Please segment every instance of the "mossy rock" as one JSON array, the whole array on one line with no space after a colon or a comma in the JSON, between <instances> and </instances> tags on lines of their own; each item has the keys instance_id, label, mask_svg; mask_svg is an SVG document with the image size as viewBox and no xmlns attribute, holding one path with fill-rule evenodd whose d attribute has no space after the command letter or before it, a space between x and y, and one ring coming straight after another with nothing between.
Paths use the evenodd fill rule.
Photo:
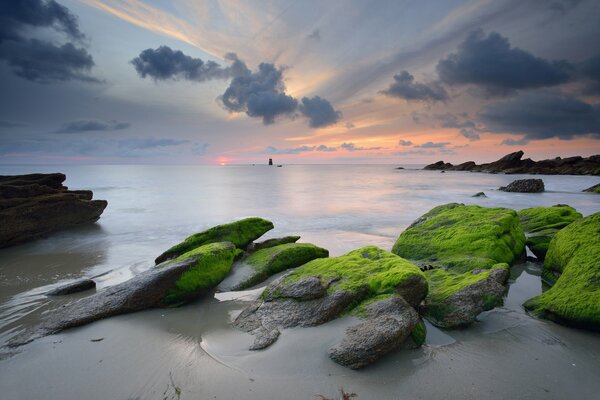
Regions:
<instances>
[{"instance_id":1,"label":"mossy rock","mask_svg":"<svg viewBox=\"0 0 600 400\"><path fill-rule=\"evenodd\" d=\"M498 264L487 270L477 270L460 274L440 269L434 269L425 272L429 283L429 293L425 300L422 310L426 318L433 324L439 327L449 329L462 327L472 323L481 312L489 310L502 303L502 297L505 290L504 284L509 276L508 264Z\"/></svg>"},{"instance_id":2,"label":"mossy rock","mask_svg":"<svg viewBox=\"0 0 600 400\"><path fill-rule=\"evenodd\" d=\"M300 236L284 236L286 237L268 239L264 241L252 243L248 246L247 251L252 252L268 248L277 246L282 244L293 243L297 242L300 238Z\"/></svg>"},{"instance_id":3,"label":"mossy rock","mask_svg":"<svg viewBox=\"0 0 600 400\"><path fill-rule=\"evenodd\" d=\"M320 258L325 258L329 256L328 250L308 243L288 243L264 248L253 253L241 261L250 266L252 270L249 276L235 286L233 290L240 290L248 288L266 280L270 276L285 270L298 267L310 261Z\"/></svg>"},{"instance_id":4,"label":"mossy rock","mask_svg":"<svg viewBox=\"0 0 600 400\"><path fill-rule=\"evenodd\" d=\"M427 281L422 271L414 264L396 255L375 246L368 246L350 252L345 255L333 258L326 258L314 260L290 272L283 280L283 285L289 285L304 278L316 276L320 278L330 294L337 291L343 291L355 293L364 293L364 299L395 293L401 294L409 304L414 305L420 303L427 293Z\"/></svg>"},{"instance_id":5,"label":"mossy rock","mask_svg":"<svg viewBox=\"0 0 600 400\"><path fill-rule=\"evenodd\" d=\"M582 218L582 214L578 212L573 208L567 205L557 205L550 207L537 207L525 209L517 212L519 219L524 230L528 235L526 243L530 250L535 254L538 259L542 260L545 258L550 242L556 233L567 226L571 223Z\"/></svg>"},{"instance_id":6,"label":"mossy rock","mask_svg":"<svg viewBox=\"0 0 600 400\"><path fill-rule=\"evenodd\" d=\"M216 226L188 237L182 242L172 247L156 258L155 262L158 264L167 260L175 258L187 252L205 244L223 242L231 242L237 247L242 249L247 247L250 243L262 236L266 232L274 228L273 223L262 218L252 217L226 224Z\"/></svg>"},{"instance_id":7,"label":"mossy rock","mask_svg":"<svg viewBox=\"0 0 600 400\"><path fill-rule=\"evenodd\" d=\"M169 289L161 302L164 305L177 305L188 301L201 295L214 288L228 275L238 250L231 242L224 242L222 243L216 243L206 244L184 254L171 261L159 265L155 268L163 268L171 264L192 259L196 261L193 265L178 278L173 287Z\"/></svg>"},{"instance_id":8,"label":"mossy rock","mask_svg":"<svg viewBox=\"0 0 600 400\"><path fill-rule=\"evenodd\" d=\"M600 194L600 184L597 184L583 190L583 192L586 192ZM600 175L600 169L599 169L595 175Z\"/></svg>"},{"instance_id":9,"label":"mossy rock","mask_svg":"<svg viewBox=\"0 0 600 400\"><path fill-rule=\"evenodd\" d=\"M436 207L418 219L400 235L392 249L393 253L422 265L429 264L435 267L451 270L452 272L461 273L479 269L488 269L499 263L506 263L510 265L524 256L525 246L525 238L516 211L504 208L487 208L474 205L451 203Z\"/></svg>"},{"instance_id":10,"label":"mossy rock","mask_svg":"<svg viewBox=\"0 0 600 400\"><path fill-rule=\"evenodd\" d=\"M527 301L524 306L535 315L564 324L594 330L600 330L600 213L596 213L574 222L557 233L551 241L544 264L544 276L549 277L559 275L552 287L541 295Z\"/></svg>"}]
</instances>

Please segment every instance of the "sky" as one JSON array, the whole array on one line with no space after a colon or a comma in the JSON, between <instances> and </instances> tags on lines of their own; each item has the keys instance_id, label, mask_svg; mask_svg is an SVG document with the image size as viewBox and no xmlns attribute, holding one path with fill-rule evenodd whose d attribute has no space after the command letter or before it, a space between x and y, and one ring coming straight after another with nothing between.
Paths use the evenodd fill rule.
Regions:
<instances>
[{"instance_id":1,"label":"sky","mask_svg":"<svg viewBox=\"0 0 600 400\"><path fill-rule=\"evenodd\" d=\"M533 159L600 154L600 3L596 0L386 0L56 0L0 1L0 164L231 164L264 163L271 157L278 163L369 163L424 164L440 160L488 162L520 149Z\"/></svg>"}]
</instances>

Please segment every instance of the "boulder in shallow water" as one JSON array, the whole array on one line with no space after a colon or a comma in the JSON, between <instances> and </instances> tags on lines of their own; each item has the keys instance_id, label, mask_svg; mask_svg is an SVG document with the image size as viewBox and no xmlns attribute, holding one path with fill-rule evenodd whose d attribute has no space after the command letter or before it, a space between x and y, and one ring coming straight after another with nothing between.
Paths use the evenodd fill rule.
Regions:
<instances>
[{"instance_id":1,"label":"boulder in shallow water","mask_svg":"<svg viewBox=\"0 0 600 400\"><path fill-rule=\"evenodd\" d=\"M261 336L267 335L272 339L274 331L299 326L313 326L322 324L331 320L366 300L387 294L403 296L408 304L419 304L426 295L428 286L424 275L417 266L391 253L373 246L355 250L341 257L316 259L294 270L270 284L263 293L260 299L249 306L233 321L235 326L256 336L255 342L262 343L268 341Z\"/></svg>"},{"instance_id":2,"label":"boulder in shallow water","mask_svg":"<svg viewBox=\"0 0 600 400\"><path fill-rule=\"evenodd\" d=\"M172 247L156 258L155 262L158 264L167 260L175 258L187 252L205 244L223 242L230 242L240 249L244 249L252 242L260 237L268 231L274 228L273 223L262 218L252 217L226 224L219 225L190 236L180 243Z\"/></svg>"},{"instance_id":3,"label":"boulder in shallow water","mask_svg":"<svg viewBox=\"0 0 600 400\"><path fill-rule=\"evenodd\" d=\"M498 190L507 192L530 193L539 193L545 190L544 184L542 179L523 179L519 180L512 181L508 186L498 188Z\"/></svg>"},{"instance_id":4,"label":"boulder in shallow water","mask_svg":"<svg viewBox=\"0 0 600 400\"><path fill-rule=\"evenodd\" d=\"M83 325L108 317L142 310L154 307L178 305L191 300L208 292L218 284L228 273L236 253L236 248L231 242L204 245L171 261L163 263L135 276L127 281L107 288L91 296L80 299L51 311L44 317L38 326L11 341L12 346L24 344L38 337L56 333L65 329Z\"/></svg>"},{"instance_id":5,"label":"boulder in shallow water","mask_svg":"<svg viewBox=\"0 0 600 400\"><path fill-rule=\"evenodd\" d=\"M600 213L596 213L582 219L577 220L558 232L551 241L544 263L543 276L548 283L553 283L552 287L540 295L527 301L523 306L535 315L567 325L600 331Z\"/></svg>"},{"instance_id":6,"label":"boulder in shallow water","mask_svg":"<svg viewBox=\"0 0 600 400\"><path fill-rule=\"evenodd\" d=\"M92 280L88 278L83 278L72 282L65 284L46 292L47 295L52 296L66 295L80 292L96 288L96 283Z\"/></svg>"},{"instance_id":7,"label":"boulder in shallow water","mask_svg":"<svg viewBox=\"0 0 600 400\"><path fill-rule=\"evenodd\" d=\"M312 244L304 243L287 243L272 247L264 248L253 253L241 260L241 263L249 267L250 273L240 282L234 286L233 290L243 290L264 281L269 277L285 270L298 267L308 262L318 258L326 258L329 254L328 250L319 247Z\"/></svg>"},{"instance_id":8,"label":"boulder in shallow water","mask_svg":"<svg viewBox=\"0 0 600 400\"><path fill-rule=\"evenodd\" d=\"M583 192L586 192L600 194L600 184L597 184L583 190Z\"/></svg>"},{"instance_id":9,"label":"boulder in shallow water","mask_svg":"<svg viewBox=\"0 0 600 400\"><path fill-rule=\"evenodd\" d=\"M573 208L567 205L560 204L550 207L537 207L525 209L518 211L519 219L524 230L527 234L526 244L539 260L544 260L550 242L556 233L570 224L575 221L582 218L582 215Z\"/></svg>"}]
</instances>

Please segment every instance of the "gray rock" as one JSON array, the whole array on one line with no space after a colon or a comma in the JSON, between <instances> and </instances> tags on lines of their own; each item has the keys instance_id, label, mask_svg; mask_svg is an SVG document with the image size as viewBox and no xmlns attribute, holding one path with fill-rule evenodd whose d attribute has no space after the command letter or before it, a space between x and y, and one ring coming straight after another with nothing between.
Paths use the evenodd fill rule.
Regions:
<instances>
[{"instance_id":1,"label":"gray rock","mask_svg":"<svg viewBox=\"0 0 600 400\"><path fill-rule=\"evenodd\" d=\"M329 357L341 365L355 369L362 368L376 361L384 355L401 348L413 330L420 320L418 313L400 296L395 296L367 305L367 321L347 329L344 339L329 350Z\"/></svg>"},{"instance_id":2,"label":"gray rock","mask_svg":"<svg viewBox=\"0 0 600 400\"><path fill-rule=\"evenodd\" d=\"M471 197L487 197L484 192L479 192L474 195Z\"/></svg>"},{"instance_id":3,"label":"gray rock","mask_svg":"<svg viewBox=\"0 0 600 400\"><path fill-rule=\"evenodd\" d=\"M87 278L83 278L76 281L68 283L60 286L47 292L46 295L53 296L66 295L84 291L92 289L96 287L96 283L92 280Z\"/></svg>"},{"instance_id":4,"label":"gray rock","mask_svg":"<svg viewBox=\"0 0 600 400\"><path fill-rule=\"evenodd\" d=\"M532 193L536 193L543 192L545 189L544 184L542 179L523 179L521 180L516 180L512 182L506 187L500 187L499 190L507 192Z\"/></svg>"},{"instance_id":5,"label":"gray rock","mask_svg":"<svg viewBox=\"0 0 600 400\"><path fill-rule=\"evenodd\" d=\"M280 297L293 299L301 301L316 299L325 296L327 288L322 282L321 277L307 277L300 280L289 285L281 285L282 279L275 281L266 298L267 301L272 301L275 294Z\"/></svg>"},{"instance_id":6,"label":"gray rock","mask_svg":"<svg viewBox=\"0 0 600 400\"><path fill-rule=\"evenodd\" d=\"M583 192L600 193L600 184L597 184L583 190Z\"/></svg>"},{"instance_id":7,"label":"gray rock","mask_svg":"<svg viewBox=\"0 0 600 400\"><path fill-rule=\"evenodd\" d=\"M249 245L247 249L248 252L252 252L267 248L273 247L282 244L293 243L297 242L300 238L300 236L284 236L286 237L268 239L264 241L260 242L254 242Z\"/></svg>"}]
</instances>

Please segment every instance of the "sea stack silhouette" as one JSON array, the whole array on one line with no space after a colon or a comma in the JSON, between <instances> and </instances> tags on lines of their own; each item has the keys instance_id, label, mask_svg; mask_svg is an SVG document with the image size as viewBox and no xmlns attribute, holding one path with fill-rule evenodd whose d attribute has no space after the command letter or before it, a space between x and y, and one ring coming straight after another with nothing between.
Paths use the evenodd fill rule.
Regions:
<instances>
[{"instance_id":1,"label":"sea stack silhouette","mask_svg":"<svg viewBox=\"0 0 600 400\"><path fill-rule=\"evenodd\" d=\"M273 165L273 161L272 158L269 158L269 160L268 165L272 166Z\"/></svg>"}]
</instances>

